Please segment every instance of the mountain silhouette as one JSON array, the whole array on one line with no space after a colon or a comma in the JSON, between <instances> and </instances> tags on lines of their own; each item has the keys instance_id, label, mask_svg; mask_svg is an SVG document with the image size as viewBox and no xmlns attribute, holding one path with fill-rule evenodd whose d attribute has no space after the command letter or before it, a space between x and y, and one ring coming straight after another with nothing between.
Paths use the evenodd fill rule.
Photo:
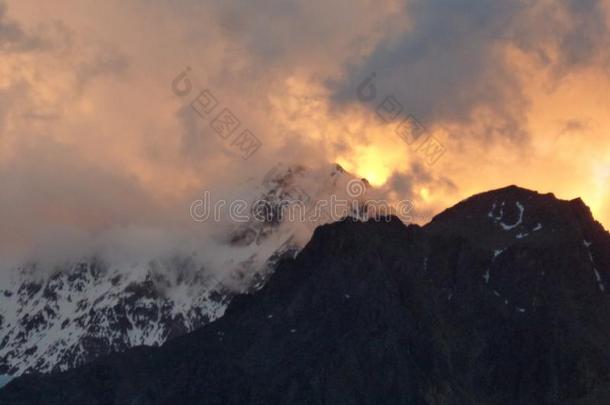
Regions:
<instances>
[{"instance_id":1,"label":"mountain silhouette","mask_svg":"<svg viewBox=\"0 0 610 405\"><path fill-rule=\"evenodd\" d=\"M427 226L407 225L391 215L362 222L351 218L317 228L311 240L296 257L281 258L263 289L235 297L222 318L156 348L138 347L105 357L67 372L21 376L0 390L0 404L117 404L435 404L607 404L610 396L610 237L581 200L563 201L552 196L512 186L473 196L436 216Z\"/></svg>"}]
</instances>

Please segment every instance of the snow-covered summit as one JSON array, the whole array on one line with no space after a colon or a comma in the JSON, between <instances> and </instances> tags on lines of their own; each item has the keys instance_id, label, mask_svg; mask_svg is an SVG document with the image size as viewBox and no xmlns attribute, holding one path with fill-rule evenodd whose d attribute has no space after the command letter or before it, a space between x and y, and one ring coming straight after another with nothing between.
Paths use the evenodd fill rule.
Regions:
<instances>
[{"instance_id":1,"label":"snow-covered summit","mask_svg":"<svg viewBox=\"0 0 610 405\"><path fill-rule=\"evenodd\" d=\"M63 370L88 362L99 356L141 345L158 346L168 340L194 330L220 317L234 294L245 289L260 288L276 261L284 255L291 255L298 251L309 238L318 222L289 222L286 217L269 215L264 220L252 219L245 223L235 223L213 249L209 247L190 256L180 255L168 258L148 260L120 265L97 258L86 258L51 269L38 263L14 268L0 287L0 374L19 375L24 373ZM315 170L297 166L279 166L268 172L261 184L252 189L254 200L266 202L266 209L280 213L280 206L288 201L303 201L309 209L315 200L327 197L332 193L344 193L345 182L351 178L338 166ZM197 257L208 254L215 257ZM205 262L213 264L206 268Z\"/></svg>"}]
</instances>

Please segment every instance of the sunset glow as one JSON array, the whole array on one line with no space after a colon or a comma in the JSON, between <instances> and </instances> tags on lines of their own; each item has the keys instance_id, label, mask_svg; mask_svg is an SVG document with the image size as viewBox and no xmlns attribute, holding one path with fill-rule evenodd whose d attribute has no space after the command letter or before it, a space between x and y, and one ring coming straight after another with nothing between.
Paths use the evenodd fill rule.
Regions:
<instances>
[{"instance_id":1,"label":"sunset glow","mask_svg":"<svg viewBox=\"0 0 610 405\"><path fill-rule=\"evenodd\" d=\"M70 226L90 233L125 225L191 227L184 208L206 188L230 195L280 161L314 167L336 163L397 199L412 199L419 210L435 213L474 193L515 184L568 199L582 197L605 227L610 227L610 99L608 2L596 2L595 11L574 5L554 6L552 1L513 8L498 4L487 9L450 10L417 1L312 2L284 9L239 8L214 2L187 2L174 10L165 2L61 2L1 1L0 25L7 34L0 64L0 167L3 185L0 240L5 245L30 245L41 229ZM209 89L221 108L228 108L264 145L250 160L240 159L227 143L210 131L211 120L198 119L190 107L193 98L181 98L172 93L171 82L186 68L195 90ZM396 127L410 114L446 149L441 158L429 165L423 152L400 137ZM368 101L359 94L367 77L374 77L375 98ZM400 116L379 110L390 96L400 104ZM595 28L580 25L583 16L594 18ZM337 23L333 16L339 16L350 23ZM536 25L542 14L547 26ZM451 13L461 13L463 25Z\"/></svg>"}]
</instances>

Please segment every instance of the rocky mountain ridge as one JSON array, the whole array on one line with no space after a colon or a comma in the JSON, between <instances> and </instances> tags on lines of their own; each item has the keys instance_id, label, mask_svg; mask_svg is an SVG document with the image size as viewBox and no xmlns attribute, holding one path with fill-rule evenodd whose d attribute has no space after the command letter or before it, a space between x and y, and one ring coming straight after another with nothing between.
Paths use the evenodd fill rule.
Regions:
<instances>
[{"instance_id":1,"label":"rocky mountain ridge","mask_svg":"<svg viewBox=\"0 0 610 405\"><path fill-rule=\"evenodd\" d=\"M198 330L172 340L158 348L140 347L109 356L74 370L42 376L23 376L0 390L0 402L8 404L200 404L283 403L300 404L605 404L610 396L610 236L580 200L565 201L512 186L474 196L440 214L427 226L405 225L395 216L362 222L352 218L317 228L312 239L295 258L280 259L272 276L260 290L233 298L224 316Z\"/></svg>"},{"instance_id":2,"label":"rocky mountain ridge","mask_svg":"<svg viewBox=\"0 0 610 405\"><path fill-rule=\"evenodd\" d=\"M222 238L224 259L222 273L211 271L203 266L196 256L178 256L131 264L119 267L110 265L101 258L88 258L53 269L40 268L36 263L13 269L9 282L0 286L0 375L17 376L25 373L65 371L112 352L120 352L135 346L158 346L171 339L194 330L221 316L235 293L261 287L268 274L280 257L294 255L303 245L303 238L310 236L316 225L324 220L289 224L282 216L282 205L299 200L309 207L317 200L339 191L352 176L336 165L314 171L301 166L278 165L268 172L259 186L244 185L253 189L254 200L265 204L251 207L261 214L247 222L237 224ZM294 233L304 235L299 240Z\"/></svg>"}]
</instances>

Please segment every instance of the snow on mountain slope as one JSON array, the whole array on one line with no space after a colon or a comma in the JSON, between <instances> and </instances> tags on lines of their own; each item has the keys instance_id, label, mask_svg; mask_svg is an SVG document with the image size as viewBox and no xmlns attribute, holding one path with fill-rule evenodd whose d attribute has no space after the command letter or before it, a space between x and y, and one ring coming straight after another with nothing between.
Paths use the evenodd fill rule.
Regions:
<instances>
[{"instance_id":1,"label":"snow on mountain slope","mask_svg":"<svg viewBox=\"0 0 610 405\"><path fill-rule=\"evenodd\" d=\"M0 402L7 405L156 404L433 404L440 405L469 404L607 404L610 397L610 292L610 235L595 219L581 200L566 201L514 186L478 194L444 211L424 227L406 226L398 217L361 222L350 218L318 228L298 257L280 262L263 289L234 298L222 319L155 349L130 350L61 374L19 377L0 390Z\"/></svg>"},{"instance_id":2,"label":"snow on mountain slope","mask_svg":"<svg viewBox=\"0 0 610 405\"><path fill-rule=\"evenodd\" d=\"M8 282L0 286L0 374L17 375L25 373L64 370L90 361L102 355L140 345L158 346L168 340L196 329L221 316L234 293L244 289L259 288L279 257L296 253L308 238L316 225L331 219L319 217L312 220L292 222L282 216L282 206L293 201L303 201L309 210L317 199L326 198L332 193L345 194L345 182L352 178L338 166L315 171L299 167L278 166L267 174L261 186L252 187L252 199L266 202L264 220L252 219L248 222L237 224L213 251L213 258L179 257L152 260L117 267L97 258L88 258L52 271L33 265L13 269ZM209 269L224 269L221 273ZM201 265L209 262L210 268Z\"/></svg>"},{"instance_id":3,"label":"snow on mountain slope","mask_svg":"<svg viewBox=\"0 0 610 405\"><path fill-rule=\"evenodd\" d=\"M14 282L1 291L2 339L0 345L0 356L4 373L19 374L30 371L40 371L63 370L71 366L85 362L90 357L110 351L120 351L135 345L159 345L169 338L185 333L222 315L227 300L218 289L213 280L202 277L185 263L168 276L168 272L156 271L154 266L134 268L127 272L117 269L109 269L102 264L93 262L78 264L68 271L59 272L43 280L37 279L35 270L22 269L15 274Z\"/></svg>"}]
</instances>

